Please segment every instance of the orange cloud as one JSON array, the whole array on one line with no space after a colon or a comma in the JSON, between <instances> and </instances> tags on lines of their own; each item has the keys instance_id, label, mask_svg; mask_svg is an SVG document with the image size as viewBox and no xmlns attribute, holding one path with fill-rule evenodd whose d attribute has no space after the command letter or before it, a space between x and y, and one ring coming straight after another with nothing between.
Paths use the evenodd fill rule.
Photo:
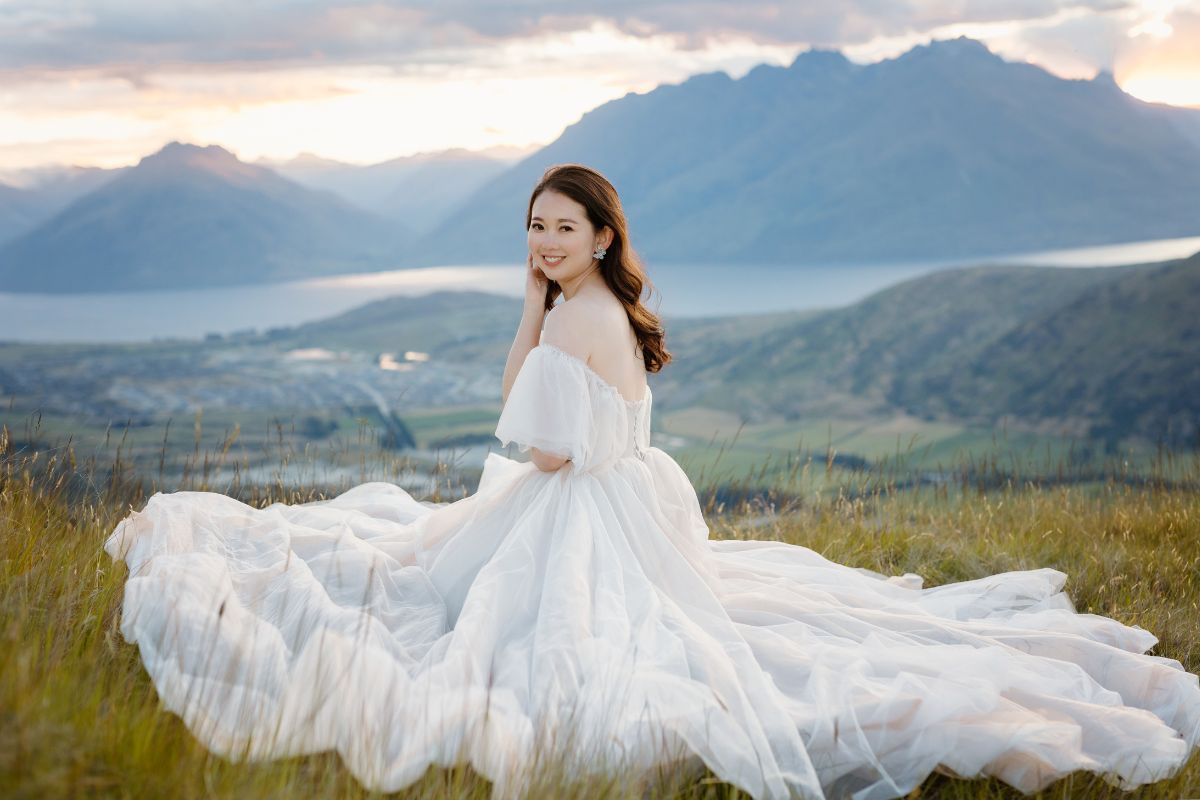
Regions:
<instances>
[{"instance_id":1,"label":"orange cloud","mask_svg":"<svg viewBox=\"0 0 1200 800\"><path fill-rule=\"evenodd\" d=\"M1200 107L1200 12L1178 9L1163 18L1158 26L1151 27L1131 38L1126 48L1119 58L1114 73L1119 84L1131 94L1147 101Z\"/></svg>"}]
</instances>

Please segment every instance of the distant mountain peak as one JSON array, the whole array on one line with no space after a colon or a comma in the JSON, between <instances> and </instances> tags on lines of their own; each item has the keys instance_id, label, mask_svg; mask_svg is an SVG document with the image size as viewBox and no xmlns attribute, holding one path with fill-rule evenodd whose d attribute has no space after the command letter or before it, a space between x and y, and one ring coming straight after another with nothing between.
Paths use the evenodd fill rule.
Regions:
<instances>
[{"instance_id":1,"label":"distant mountain peak","mask_svg":"<svg viewBox=\"0 0 1200 800\"><path fill-rule=\"evenodd\" d=\"M949 39L934 39L927 44L915 46L899 57L900 61L915 59L953 59L957 61L968 59L1004 63L1003 59L992 51L981 41L964 36Z\"/></svg>"},{"instance_id":2,"label":"distant mountain peak","mask_svg":"<svg viewBox=\"0 0 1200 800\"><path fill-rule=\"evenodd\" d=\"M215 174L228 179L243 179L258 177L264 172L263 168L242 162L231 152L218 145L201 146L177 141L172 141L156 152L141 159L135 168L135 172L148 174L173 173L182 170L197 170Z\"/></svg>"},{"instance_id":3,"label":"distant mountain peak","mask_svg":"<svg viewBox=\"0 0 1200 800\"><path fill-rule=\"evenodd\" d=\"M1121 89L1115 80L1113 73L1110 70L1102 68L1096 73L1091 82L1099 86L1111 87L1117 89Z\"/></svg>"},{"instance_id":4,"label":"distant mountain peak","mask_svg":"<svg viewBox=\"0 0 1200 800\"><path fill-rule=\"evenodd\" d=\"M731 84L733 80L727 72L723 70L715 70L708 72L695 74L687 79L684 83L689 84L693 87L704 85L706 88L710 86Z\"/></svg>"},{"instance_id":5,"label":"distant mountain peak","mask_svg":"<svg viewBox=\"0 0 1200 800\"><path fill-rule=\"evenodd\" d=\"M842 68L853 65L839 49L813 47L798 54L788 69L819 67L827 68Z\"/></svg>"},{"instance_id":6,"label":"distant mountain peak","mask_svg":"<svg viewBox=\"0 0 1200 800\"><path fill-rule=\"evenodd\" d=\"M170 141L158 151L142 159L144 161L148 159L181 160L203 159L216 160L220 159L237 160L231 152L218 145L211 145L203 146L177 141Z\"/></svg>"},{"instance_id":7,"label":"distant mountain peak","mask_svg":"<svg viewBox=\"0 0 1200 800\"><path fill-rule=\"evenodd\" d=\"M288 163L299 166L336 166L341 167L350 166L348 163L337 160L324 157L309 151L305 151L298 154L290 160L282 159L276 163Z\"/></svg>"},{"instance_id":8,"label":"distant mountain peak","mask_svg":"<svg viewBox=\"0 0 1200 800\"><path fill-rule=\"evenodd\" d=\"M4 244L0 252L0 286L27 291L105 291L117 289L186 288L281 281L391 267L409 234L402 222L388 221L356 208L330 193L311 190L284 178L272 170L244 162L222 147L171 142L116 178L103 183L33 229Z\"/></svg>"}]
</instances>

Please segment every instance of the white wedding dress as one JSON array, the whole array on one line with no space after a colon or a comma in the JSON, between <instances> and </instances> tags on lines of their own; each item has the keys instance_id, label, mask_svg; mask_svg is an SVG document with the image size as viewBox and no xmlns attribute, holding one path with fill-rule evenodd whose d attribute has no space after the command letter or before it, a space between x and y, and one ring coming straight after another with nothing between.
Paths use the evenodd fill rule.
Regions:
<instances>
[{"instance_id":1,"label":"white wedding dress","mask_svg":"<svg viewBox=\"0 0 1200 800\"><path fill-rule=\"evenodd\" d=\"M429 766L467 760L493 783L494 796L518 796L535 754L552 739L579 769L642 769L677 757L685 768L702 766L758 798L898 798L936 770L967 776L991 775L1028 792L1076 770L1094 771L1128 788L1177 771L1200 741L1200 680L1175 660L1146 654L1157 638L1144 629L1072 609L1060 570L1032 569L924 589L917 574L889 577L829 561L808 548L771 541L710 540L693 488L676 462L649 442L651 395L630 402L583 361L545 343L528 353L495 429L499 440L570 457L571 463L553 473L490 453L476 494L452 503L419 502L392 483L364 483L328 501L256 509L217 493L158 493L114 530L105 549L129 566L121 630L136 645L162 700L208 749L231 758L265 759L334 749L366 787L394 791L419 779Z\"/></svg>"}]
</instances>

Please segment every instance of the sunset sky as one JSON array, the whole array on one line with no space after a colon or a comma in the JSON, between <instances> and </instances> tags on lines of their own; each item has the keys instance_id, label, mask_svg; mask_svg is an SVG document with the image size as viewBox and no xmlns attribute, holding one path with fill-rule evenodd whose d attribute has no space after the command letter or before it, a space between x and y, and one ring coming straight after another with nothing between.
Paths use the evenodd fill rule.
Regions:
<instances>
[{"instance_id":1,"label":"sunset sky","mask_svg":"<svg viewBox=\"0 0 1200 800\"><path fill-rule=\"evenodd\" d=\"M717 69L739 78L758 62L785 65L809 47L837 48L859 64L894 57L915 45L963 34L980 40L1006 59L1031 61L1064 78L1090 78L1100 69L1110 69L1124 90L1145 100L1200 107L1200 0L1095 0L1080 2L1045 0L915 0L909 3L851 0L839 4L755 2L530 2L294 0L191 0L148 2L133 0L0 0L0 176L25 167L53 163L107 166L130 164L172 140L221 144L246 160L290 157L306 152L353 163L372 163L407 154L458 147L534 146L550 142L584 113L608 100Z\"/></svg>"}]
</instances>

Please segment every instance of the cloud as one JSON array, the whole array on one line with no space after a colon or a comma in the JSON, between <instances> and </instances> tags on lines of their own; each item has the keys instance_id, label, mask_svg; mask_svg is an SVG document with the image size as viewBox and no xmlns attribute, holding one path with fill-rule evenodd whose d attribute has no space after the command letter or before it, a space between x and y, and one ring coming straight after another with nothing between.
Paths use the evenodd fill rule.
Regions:
<instances>
[{"instance_id":1,"label":"cloud","mask_svg":"<svg viewBox=\"0 0 1200 800\"><path fill-rule=\"evenodd\" d=\"M330 60L363 61L396 58L439 47L476 43L479 38L468 29L452 23L436 26L429 24L427 11L398 4L324 4L275 0L252 4L217 2L134 3L127 0L97 0L83 13L64 0L18 0L0 5L0 70L51 70L93 67L118 68L130 72L165 66L224 64L258 68L271 64L287 67Z\"/></svg>"},{"instance_id":2,"label":"cloud","mask_svg":"<svg viewBox=\"0 0 1200 800\"><path fill-rule=\"evenodd\" d=\"M1140 32L1128 37L1115 66L1114 73L1123 86L1134 95L1146 100L1200 108L1200 9L1185 9L1177 9L1141 27Z\"/></svg>"},{"instance_id":3,"label":"cloud","mask_svg":"<svg viewBox=\"0 0 1200 800\"><path fill-rule=\"evenodd\" d=\"M595 21L607 21L629 36L671 36L681 49L703 49L715 41L739 36L770 44L833 46L862 44L876 38L908 35L956 23L1046 19L1068 8L1103 13L1134 6L1133 0L932 0L900 4L886 0L851 0L838 4L792 2L669 0L555 3L521 0L502 3L449 0L419 2L276 0L248 3L225 0L183 0L168 3L126 0L91 0L83 10L74 0L11 0L0 5L0 70L50 70L103 67L132 75L161 65L222 64L257 68L315 63L436 63L462 50L586 29Z\"/></svg>"},{"instance_id":4,"label":"cloud","mask_svg":"<svg viewBox=\"0 0 1200 800\"><path fill-rule=\"evenodd\" d=\"M1153 64L1170 65L1190 64L1200 69L1200 2L1192 7L1178 7L1157 19L1152 19L1146 24L1129 32L1119 67L1140 67Z\"/></svg>"},{"instance_id":5,"label":"cloud","mask_svg":"<svg viewBox=\"0 0 1200 800\"><path fill-rule=\"evenodd\" d=\"M1145 77L1141 96L1187 100L1186 83L1200 73L1200 0L848 0L840 4L751 0L587 0L583 2L430 0L167 0L0 0L0 165L50 161L72 151L82 163L127 163L169 138L219 142L251 157L313 150L344 160L378 160L420 150L548 141L589 109L625 94L722 68L735 77L759 63L786 64L807 47L838 48L859 63L891 57L932 39L969 35L1009 60L1029 60L1066 77L1089 77L1099 68ZM1168 68L1179 74L1177 87L1161 77Z\"/></svg>"}]
</instances>

